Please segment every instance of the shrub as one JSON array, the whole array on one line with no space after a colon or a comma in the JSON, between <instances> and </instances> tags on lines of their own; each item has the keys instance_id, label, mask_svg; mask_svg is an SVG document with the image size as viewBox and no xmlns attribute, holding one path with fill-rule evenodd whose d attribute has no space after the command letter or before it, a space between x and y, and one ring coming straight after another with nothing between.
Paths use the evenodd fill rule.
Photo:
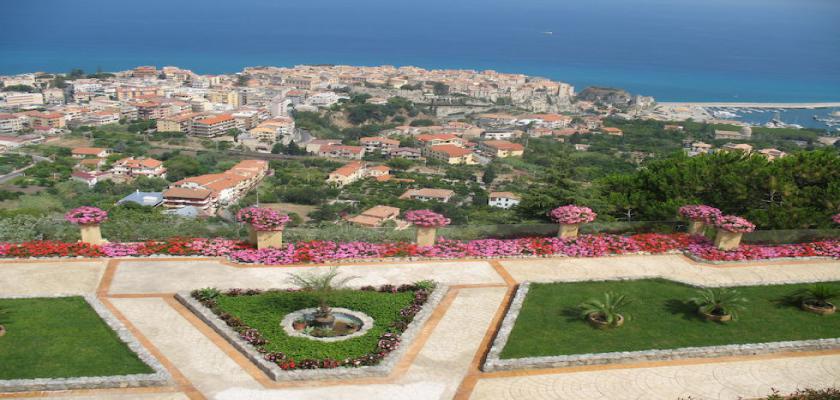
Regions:
<instances>
[{"instance_id":1,"label":"shrub","mask_svg":"<svg viewBox=\"0 0 840 400\"><path fill-rule=\"evenodd\" d=\"M795 303L813 305L819 307L827 307L833 299L840 297L840 291L830 286L823 284L816 284L809 287L794 292L790 297Z\"/></svg>"},{"instance_id":2,"label":"shrub","mask_svg":"<svg viewBox=\"0 0 840 400\"><path fill-rule=\"evenodd\" d=\"M699 307L699 311L703 313L719 316L724 315L731 315L733 320L737 320L739 312L745 310L745 303L747 303L747 299L741 296L736 290L725 288L712 288L697 291L697 296L689 299L689 302Z\"/></svg>"},{"instance_id":3,"label":"shrub","mask_svg":"<svg viewBox=\"0 0 840 400\"><path fill-rule=\"evenodd\" d=\"M602 300L596 299L591 299L580 304L579 306L582 318L588 318L590 315L595 314L600 317L610 326L615 326L618 322L621 315L620 311L631 302L625 295L613 292L605 292ZM624 316L626 319L630 316Z\"/></svg>"}]
</instances>

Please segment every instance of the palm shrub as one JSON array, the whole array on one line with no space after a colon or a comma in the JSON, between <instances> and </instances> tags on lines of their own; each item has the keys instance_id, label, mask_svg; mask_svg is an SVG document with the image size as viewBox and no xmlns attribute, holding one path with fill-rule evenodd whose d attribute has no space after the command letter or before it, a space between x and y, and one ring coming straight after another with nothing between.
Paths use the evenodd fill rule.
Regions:
<instances>
[{"instance_id":1,"label":"palm shrub","mask_svg":"<svg viewBox=\"0 0 840 400\"><path fill-rule=\"evenodd\" d=\"M823 308L832 306L831 301L832 300L840 297L840 291L831 286L823 284L816 284L797 291L792 294L791 297L794 301L802 305L807 304Z\"/></svg>"},{"instance_id":2,"label":"palm shrub","mask_svg":"<svg viewBox=\"0 0 840 400\"><path fill-rule=\"evenodd\" d=\"M632 301L626 295L613 292L606 292L602 299L591 299L581 303L578 307L583 318L591 318L593 315L611 327L616 326L623 317L619 312Z\"/></svg>"},{"instance_id":3,"label":"palm shrub","mask_svg":"<svg viewBox=\"0 0 840 400\"><path fill-rule=\"evenodd\" d=\"M5 309L1 307L0 308L0 336L4 335L5 333L5 326L2 324L3 320L3 316L9 312Z\"/></svg>"},{"instance_id":4,"label":"palm shrub","mask_svg":"<svg viewBox=\"0 0 840 400\"><path fill-rule=\"evenodd\" d=\"M328 300L330 292L339 289L345 285L350 281L357 278L357 276L350 276L338 278L340 274L336 267L332 267L328 272L322 273L318 273L314 272L297 274L289 274L289 281L294 285L305 291L311 291L315 293L318 299L318 308L317 315L322 316L328 316L330 313L330 308L328 304Z\"/></svg>"},{"instance_id":5,"label":"palm shrub","mask_svg":"<svg viewBox=\"0 0 840 400\"><path fill-rule=\"evenodd\" d=\"M730 315L733 320L737 320L738 313L746 309L745 304L749 301L740 295L738 291L726 288L710 288L697 291L697 296L689 299L689 302L697 306L700 312L708 315L719 316L723 316Z\"/></svg>"}]
</instances>

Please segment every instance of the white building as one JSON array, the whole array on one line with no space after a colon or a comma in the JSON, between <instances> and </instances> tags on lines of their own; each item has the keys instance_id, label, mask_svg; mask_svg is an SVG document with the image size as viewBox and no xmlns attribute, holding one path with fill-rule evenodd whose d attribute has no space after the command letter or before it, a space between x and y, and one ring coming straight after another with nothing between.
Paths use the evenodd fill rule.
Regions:
<instances>
[{"instance_id":1,"label":"white building","mask_svg":"<svg viewBox=\"0 0 840 400\"><path fill-rule=\"evenodd\" d=\"M488 205L492 207L499 208L508 209L513 207L519 204L521 200L521 197L513 193L509 192L491 192L489 196Z\"/></svg>"}]
</instances>

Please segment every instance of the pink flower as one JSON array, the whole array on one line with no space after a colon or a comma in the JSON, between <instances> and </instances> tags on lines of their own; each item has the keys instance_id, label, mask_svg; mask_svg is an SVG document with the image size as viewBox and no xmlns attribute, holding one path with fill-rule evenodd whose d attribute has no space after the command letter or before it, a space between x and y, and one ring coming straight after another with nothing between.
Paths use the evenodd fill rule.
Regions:
<instances>
[{"instance_id":1,"label":"pink flower","mask_svg":"<svg viewBox=\"0 0 840 400\"><path fill-rule=\"evenodd\" d=\"M715 226L723 230L735 233L748 233L755 230L755 225L743 218L731 215L718 217L715 222Z\"/></svg>"},{"instance_id":2,"label":"pink flower","mask_svg":"<svg viewBox=\"0 0 840 400\"><path fill-rule=\"evenodd\" d=\"M691 221L700 221L709 224L714 224L716 219L722 216L722 212L716 208L704 205L687 205L679 208L679 215Z\"/></svg>"},{"instance_id":3,"label":"pink flower","mask_svg":"<svg viewBox=\"0 0 840 400\"><path fill-rule=\"evenodd\" d=\"M107 212L97 207L83 206L74 209L65 214L65 220L72 223L80 225L86 225L99 224L107 220L108 216Z\"/></svg>"},{"instance_id":4,"label":"pink flower","mask_svg":"<svg viewBox=\"0 0 840 400\"><path fill-rule=\"evenodd\" d=\"M248 207L240 210L237 214L237 220L241 222L250 224L255 229L259 231L278 231L283 229L286 223L290 222L290 217L289 216L268 208Z\"/></svg>"},{"instance_id":5,"label":"pink flower","mask_svg":"<svg viewBox=\"0 0 840 400\"><path fill-rule=\"evenodd\" d=\"M840 213L836 214L832 217L833 222L840 224Z\"/></svg>"},{"instance_id":6,"label":"pink flower","mask_svg":"<svg viewBox=\"0 0 840 400\"><path fill-rule=\"evenodd\" d=\"M549 214L553 220L561 224L575 224L588 223L594 221L597 215L597 214L587 207L572 205L567 205L553 209Z\"/></svg>"},{"instance_id":7,"label":"pink flower","mask_svg":"<svg viewBox=\"0 0 840 400\"><path fill-rule=\"evenodd\" d=\"M442 215L429 210L412 210L414 211L409 211L404 214L404 219L416 226L423 227L442 227L450 224L450 220Z\"/></svg>"}]
</instances>

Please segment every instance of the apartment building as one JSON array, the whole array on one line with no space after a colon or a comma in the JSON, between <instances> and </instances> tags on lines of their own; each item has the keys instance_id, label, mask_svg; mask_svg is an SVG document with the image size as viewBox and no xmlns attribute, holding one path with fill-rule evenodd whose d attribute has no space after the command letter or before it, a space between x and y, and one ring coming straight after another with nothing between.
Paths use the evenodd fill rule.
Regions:
<instances>
[{"instance_id":1,"label":"apartment building","mask_svg":"<svg viewBox=\"0 0 840 400\"><path fill-rule=\"evenodd\" d=\"M365 153L379 152L382 154L389 154L391 150L395 149L399 147L400 142L401 141L384 137L364 137L360 139L360 143L365 149Z\"/></svg>"},{"instance_id":2,"label":"apartment building","mask_svg":"<svg viewBox=\"0 0 840 400\"><path fill-rule=\"evenodd\" d=\"M23 130L25 117L13 114L8 114L0 113L0 134L9 134L17 132Z\"/></svg>"},{"instance_id":3,"label":"apartment building","mask_svg":"<svg viewBox=\"0 0 840 400\"><path fill-rule=\"evenodd\" d=\"M336 145L323 145L318 151L318 155L322 157L335 158L355 159L360 160L363 158L365 151L364 147L358 146Z\"/></svg>"},{"instance_id":4,"label":"apartment building","mask_svg":"<svg viewBox=\"0 0 840 400\"><path fill-rule=\"evenodd\" d=\"M44 104L43 95L39 93L5 92L5 106L10 107L22 107L42 105Z\"/></svg>"},{"instance_id":5,"label":"apartment building","mask_svg":"<svg viewBox=\"0 0 840 400\"><path fill-rule=\"evenodd\" d=\"M29 118L31 127L35 128L40 127L44 127L60 129L66 127L66 122L65 117L63 114L55 112L41 112L34 111L25 113Z\"/></svg>"},{"instance_id":6,"label":"apartment building","mask_svg":"<svg viewBox=\"0 0 840 400\"><path fill-rule=\"evenodd\" d=\"M128 157L115 162L111 170L115 176L134 177L142 176L166 179L166 169L161 161L152 158L140 157Z\"/></svg>"},{"instance_id":7,"label":"apartment building","mask_svg":"<svg viewBox=\"0 0 840 400\"><path fill-rule=\"evenodd\" d=\"M487 140L479 143L479 149L483 152L496 158L515 157L523 156L524 151L524 147L520 144L504 140Z\"/></svg>"},{"instance_id":8,"label":"apartment building","mask_svg":"<svg viewBox=\"0 0 840 400\"><path fill-rule=\"evenodd\" d=\"M425 160L422 154L422 151L418 149L409 147L399 147L389 151L388 156L390 158L403 158L411 160Z\"/></svg>"},{"instance_id":9,"label":"apartment building","mask_svg":"<svg viewBox=\"0 0 840 400\"><path fill-rule=\"evenodd\" d=\"M192 134L203 137L215 137L223 135L230 129L235 129L236 125L235 119L229 114L222 114L213 117L197 120L193 122L192 130Z\"/></svg>"},{"instance_id":10,"label":"apartment building","mask_svg":"<svg viewBox=\"0 0 840 400\"><path fill-rule=\"evenodd\" d=\"M473 152L468 149L454 145L449 144L430 146L429 148L424 149L426 157L444 162L448 164L464 164L471 165L476 163Z\"/></svg>"},{"instance_id":11,"label":"apartment building","mask_svg":"<svg viewBox=\"0 0 840 400\"><path fill-rule=\"evenodd\" d=\"M213 214L220 208L239 201L247 192L256 187L259 183L268 173L268 162L264 160L243 160L238 163L223 173L211 174L185 178L172 184L163 194L165 208L182 208L186 206L192 206L209 215Z\"/></svg>"},{"instance_id":12,"label":"apartment building","mask_svg":"<svg viewBox=\"0 0 840 400\"><path fill-rule=\"evenodd\" d=\"M449 145L462 146L464 142L462 139L455 135L451 134L442 133L440 134L423 134L416 136L416 139L423 144L423 146L427 148L433 146L442 145L446 144Z\"/></svg>"},{"instance_id":13,"label":"apartment building","mask_svg":"<svg viewBox=\"0 0 840 400\"><path fill-rule=\"evenodd\" d=\"M199 119L202 114L191 112L187 112L173 115L156 120L156 127L158 132L177 132L187 134L191 134L194 120Z\"/></svg>"},{"instance_id":14,"label":"apartment building","mask_svg":"<svg viewBox=\"0 0 840 400\"><path fill-rule=\"evenodd\" d=\"M81 159L86 158L92 157L99 158L106 158L109 154L108 149L95 147L79 147L71 149L71 154L73 158Z\"/></svg>"},{"instance_id":15,"label":"apartment building","mask_svg":"<svg viewBox=\"0 0 840 400\"><path fill-rule=\"evenodd\" d=\"M364 178L365 176L365 170L364 165L360 162L351 162L329 173L327 180L327 183L333 184L339 187L342 187L353 183Z\"/></svg>"},{"instance_id":16,"label":"apartment building","mask_svg":"<svg viewBox=\"0 0 840 400\"><path fill-rule=\"evenodd\" d=\"M347 218L347 221L361 226L370 227L379 227L387 221L392 221L396 220L400 213L400 208L381 205L377 205L369 209L354 217Z\"/></svg>"}]
</instances>

